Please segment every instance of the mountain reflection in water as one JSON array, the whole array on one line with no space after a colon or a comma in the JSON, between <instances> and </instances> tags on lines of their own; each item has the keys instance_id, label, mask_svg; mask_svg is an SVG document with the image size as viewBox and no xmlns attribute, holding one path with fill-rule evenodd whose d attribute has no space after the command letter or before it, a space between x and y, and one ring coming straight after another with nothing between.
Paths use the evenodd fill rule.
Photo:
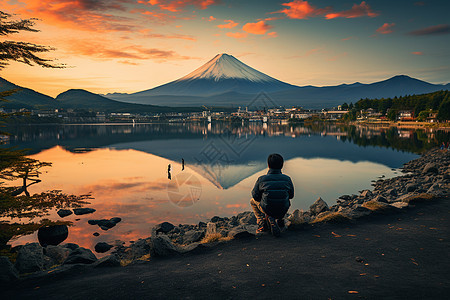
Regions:
<instances>
[{"instance_id":1,"label":"mountain reflection in water","mask_svg":"<svg viewBox=\"0 0 450 300\"><path fill-rule=\"evenodd\" d=\"M429 147L443 133L425 134L423 139L420 132L411 131L408 138L401 137L397 129L376 130L335 127L313 127L252 124L243 127L226 124L214 124L210 128L201 124L139 124L135 125L88 125L15 127L7 130L13 134L9 145L32 149L32 158L54 163L41 175L42 182L29 188L30 193L49 190L60 189L66 193L79 194L92 193L91 207L97 210L94 214L83 216L70 216L64 219L74 222L67 240L91 248L99 241L111 242L117 239L128 241L149 235L151 226L162 221L176 223L194 223L207 220L213 216L229 216L249 209L250 192L256 179L267 172L266 161L268 154L275 152L282 154L286 160L283 172L292 177L296 191L291 210L297 208L307 209L319 196L332 205L341 194L351 194L370 187L371 181L383 175L387 177L395 176L395 171L391 170L416 157L406 146L416 149ZM86 222L90 219L101 219L121 216L122 222L107 232ZM37 239L36 234L18 238L12 244L19 244ZM171 181L167 177L167 167L171 164ZM51 212L50 219L60 219L55 212ZM96 231L101 233L99 237L91 236ZM185 162L185 171L181 165L182 157ZM393 148L399 145L402 152Z\"/></svg>"}]
</instances>

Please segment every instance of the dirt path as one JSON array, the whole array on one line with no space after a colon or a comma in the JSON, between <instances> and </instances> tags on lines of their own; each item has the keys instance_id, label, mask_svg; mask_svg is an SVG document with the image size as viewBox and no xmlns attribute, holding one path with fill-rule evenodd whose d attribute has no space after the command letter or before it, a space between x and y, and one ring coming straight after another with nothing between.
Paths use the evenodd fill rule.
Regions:
<instances>
[{"instance_id":1,"label":"dirt path","mask_svg":"<svg viewBox=\"0 0 450 300\"><path fill-rule=\"evenodd\" d=\"M205 253L193 254L167 259L161 259L121 268L95 269L81 269L42 278L24 280L2 291L1 299L139 299L247 299L256 297L260 299L350 299L354 298L373 299L445 299L450 293L450 221L450 199L440 199L431 204L424 204L397 214L385 216L376 216L352 225L324 225L303 231L287 232L279 239L266 235L254 240L238 240L209 249Z\"/></svg>"}]
</instances>

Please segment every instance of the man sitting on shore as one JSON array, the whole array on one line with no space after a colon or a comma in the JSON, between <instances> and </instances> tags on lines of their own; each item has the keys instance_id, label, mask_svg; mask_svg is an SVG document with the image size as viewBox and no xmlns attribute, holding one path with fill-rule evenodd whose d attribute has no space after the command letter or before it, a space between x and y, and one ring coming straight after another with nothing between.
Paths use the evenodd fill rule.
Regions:
<instances>
[{"instance_id":1,"label":"man sitting on shore","mask_svg":"<svg viewBox=\"0 0 450 300\"><path fill-rule=\"evenodd\" d=\"M278 154L270 154L268 158L268 164L269 170L267 174L259 177L252 191L252 198L250 202L255 214L259 228L257 229L256 234L268 231L269 227L274 236L279 236L283 227L284 229L284 217L290 206L290 201L294 196L294 187L290 177L281 173L284 161L282 156Z\"/></svg>"}]
</instances>

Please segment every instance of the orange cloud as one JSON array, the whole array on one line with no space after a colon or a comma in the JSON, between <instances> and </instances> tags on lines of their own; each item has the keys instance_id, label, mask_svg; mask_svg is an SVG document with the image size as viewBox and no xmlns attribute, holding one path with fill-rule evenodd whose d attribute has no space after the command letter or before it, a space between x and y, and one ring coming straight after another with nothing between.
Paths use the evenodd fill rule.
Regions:
<instances>
[{"instance_id":1,"label":"orange cloud","mask_svg":"<svg viewBox=\"0 0 450 300\"><path fill-rule=\"evenodd\" d=\"M214 21L217 19L215 17L211 16L209 17L209 21Z\"/></svg>"},{"instance_id":2,"label":"orange cloud","mask_svg":"<svg viewBox=\"0 0 450 300\"><path fill-rule=\"evenodd\" d=\"M378 16L379 14L372 11L369 5L364 1L362 1L361 4L354 4L352 8L349 10L340 12L330 13L326 14L325 18L328 19L332 19L341 17L344 18L354 18L361 17L365 16L374 17Z\"/></svg>"},{"instance_id":3,"label":"orange cloud","mask_svg":"<svg viewBox=\"0 0 450 300\"><path fill-rule=\"evenodd\" d=\"M105 46L111 43L97 43L83 40L81 41L74 41L70 42L70 52L73 54L108 60L113 59L123 59L119 62L124 63L124 61L129 64L134 63L129 60L154 60L158 62L163 62L169 60L176 60L193 59L193 57L183 56L171 50L165 50L153 48L146 48L139 45L133 45L113 48L113 46Z\"/></svg>"},{"instance_id":4,"label":"orange cloud","mask_svg":"<svg viewBox=\"0 0 450 300\"><path fill-rule=\"evenodd\" d=\"M231 33L233 32L229 32L225 34L230 37L232 37L238 39L246 38L248 35L248 33L246 32L239 32Z\"/></svg>"},{"instance_id":5,"label":"orange cloud","mask_svg":"<svg viewBox=\"0 0 450 300\"><path fill-rule=\"evenodd\" d=\"M260 21L256 23L248 23L244 25L242 29L247 32L252 34L263 35L269 30L274 27L270 25L265 23L264 21Z\"/></svg>"},{"instance_id":6,"label":"orange cloud","mask_svg":"<svg viewBox=\"0 0 450 300\"><path fill-rule=\"evenodd\" d=\"M134 31L137 27L132 23L132 19L114 14L120 14L127 10L124 5L130 3L134 3L134 0L119 0L103 1L81 0L50 0L46 1L34 0L23 2L18 2L10 7L14 12L24 17L33 17L45 20L47 24L74 28L91 31Z\"/></svg>"},{"instance_id":7,"label":"orange cloud","mask_svg":"<svg viewBox=\"0 0 450 300\"><path fill-rule=\"evenodd\" d=\"M355 37L351 36L346 38L340 39L343 41L347 41L353 39L355 39Z\"/></svg>"},{"instance_id":8,"label":"orange cloud","mask_svg":"<svg viewBox=\"0 0 450 300\"><path fill-rule=\"evenodd\" d=\"M271 32L267 34L268 37L272 37L273 38L278 37L278 36L277 32Z\"/></svg>"},{"instance_id":9,"label":"orange cloud","mask_svg":"<svg viewBox=\"0 0 450 300\"><path fill-rule=\"evenodd\" d=\"M420 51L414 51L416 52L411 52L411 54L418 55L424 55L424 53Z\"/></svg>"},{"instance_id":10,"label":"orange cloud","mask_svg":"<svg viewBox=\"0 0 450 300\"><path fill-rule=\"evenodd\" d=\"M309 17L320 15L329 12L332 8L317 9L308 3L308 1L299 0L295 0L281 5L289 7L276 12L278 13L284 13L288 17L292 19L306 19Z\"/></svg>"},{"instance_id":11,"label":"orange cloud","mask_svg":"<svg viewBox=\"0 0 450 300\"><path fill-rule=\"evenodd\" d=\"M240 23L237 23L232 20L225 20L226 24L221 24L216 26L219 28L228 28L230 29L235 27Z\"/></svg>"},{"instance_id":12,"label":"orange cloud","mask_svg":"<svg viewBox=\"0 0 450 300\"><path fill-rule=\"evenodd\" d=\"M389 34L393 32L392 28L395 26L395 23L390 23L392 24L386 23L385 23L375 31L381 34Z\"/></svg>"},{"instance_id":13,"label":"orange cloud","mask_svg":"<svg viewBox=\"0 0 450 300\"><path fill-rule=\"evenodd\" d=\"M155 0L151 0L147 2L147 3L153 6L153 5L157 5L160 9L169 11L173 12L177 12L181 11L181 9L187 6L192 5L197 7L201 9L205 9L209 6L215 4L217 0L177 0L167 1ZM145 3L145 1L139 1L139 3Z\"/></svg>"}]
</instances>

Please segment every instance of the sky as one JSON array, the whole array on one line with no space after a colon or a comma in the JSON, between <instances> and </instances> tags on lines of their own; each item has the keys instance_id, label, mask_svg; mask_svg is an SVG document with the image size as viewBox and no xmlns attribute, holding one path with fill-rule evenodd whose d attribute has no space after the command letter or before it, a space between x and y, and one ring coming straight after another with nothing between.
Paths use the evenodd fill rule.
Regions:
<instances>
[{"instance_id":1,"label":"sky","mask_svg":"<svg viewBox=\"0 0 450 300\"><path fill-rule=\"evenodd\" d=\"M37 18L35 28L41 32L24 32L1 37L0 41L7 40L25 41L54 47L55 50L42 55L68 66L63 69L49 69L12 62L0 72L0 76L14 83L54 97L69 89L85 89L95 93L138 92L175 80L193 71L221 52L230 54L252 67L268 75L291 84L302 86L310 85L323 86L357 82L371 83L402 74L437 84L450 82L450 1L384 0L351 1L343 0L281 0L105 0L0 0L0 10L14 15L14 19Z\"/></svg>"}]
</instances>

